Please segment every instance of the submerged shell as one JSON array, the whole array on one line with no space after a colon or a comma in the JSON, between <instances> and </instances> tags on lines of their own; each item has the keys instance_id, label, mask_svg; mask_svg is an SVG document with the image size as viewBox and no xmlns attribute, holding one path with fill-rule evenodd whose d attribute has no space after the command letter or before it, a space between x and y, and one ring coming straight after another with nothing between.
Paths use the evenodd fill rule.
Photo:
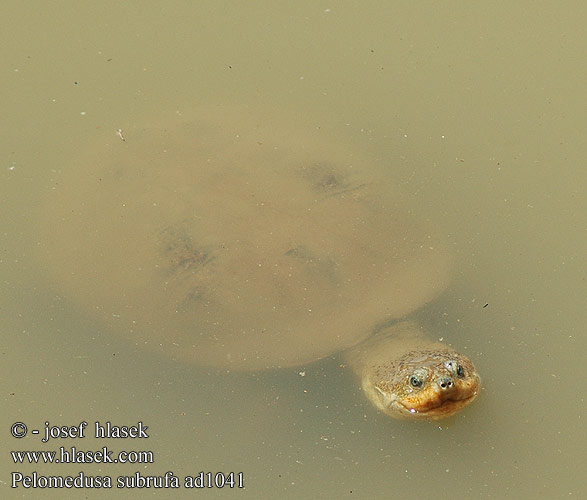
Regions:
<instances>
[{"instance_id":1,"label":"submerged shell","mask_svg":"<svg viewBox=\"0 0 587 500\"><path fill-rule=\"evenodd\" d=\"M302 364L352 346L368 336L377 323L404 316L431 299L445 287L448 277L448 256L426 225L414 216L391 183L392 168L379 169L317 124L296 124L284 117L213 109L187 116L177 115L124 130L126 142L112 134L100 138L94 150L75 159L56 174L43 215L40 246L45 264L62 290L133 341L180 359L236 369L254 369Z\"/></svg>"}]
</instances>

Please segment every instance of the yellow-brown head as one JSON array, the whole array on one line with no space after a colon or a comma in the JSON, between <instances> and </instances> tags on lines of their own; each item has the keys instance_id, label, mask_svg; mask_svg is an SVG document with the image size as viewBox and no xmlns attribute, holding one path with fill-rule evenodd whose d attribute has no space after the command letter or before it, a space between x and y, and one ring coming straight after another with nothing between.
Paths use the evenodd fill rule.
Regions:
<instances>
[{"instance_id":1,"label":"yellow-brown head","mask_svg":"<svg viewBox=\"0 0 587 500\"><path fill-rule=\"evenodd\" d=\"M363 372L362 383L367 396L377 407L392 417L407 419L423 419L434 420L451 416L472 402L480 392L481 380L472 362L465 356L445 345L436 343L429 346L415 349L404 353L398 358L373 365Z\"/></svg>"}]
</instances>

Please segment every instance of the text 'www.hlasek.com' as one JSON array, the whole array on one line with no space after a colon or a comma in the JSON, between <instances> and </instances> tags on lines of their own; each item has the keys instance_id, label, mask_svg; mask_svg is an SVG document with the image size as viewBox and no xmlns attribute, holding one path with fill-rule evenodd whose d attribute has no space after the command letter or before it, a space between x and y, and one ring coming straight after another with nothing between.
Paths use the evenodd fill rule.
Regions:
<instances>
[{"instance_id":1,"label":"text 'www.hlasek.com'","mask_svg":"<svg viewBox=\"0 0 587 500\"><path fill-rule=\"evenodd\" d=\"M74 440L75 445L61 446L56 450L18 450L10 451L13 462L16 466L37 467L47 468L52 465L69 464L78 464L89 467L72 475L15 471L11 473L10 484L12 488L81 488L182 488L191 489L214 488L244 488L244 476L242 472L222 472L198 471L191 475L179 476L168 470L158 474L149 474L145 472L154 461L154 451L138 450L127 450L115 451L103 445L100 449L89 450L83 449L77 444L90 435L97 440L114 440L118 444L124 439L134 443L138 440L145 440L149 438L148 427L141 422L131 426L119 426L109 423L94 422L93 427L84 421L75 426L55 425L45 422L43 430L33 429L29 430L24 422L15 422L11 427L11 434L13 438L19 439L36 436L42 436L40 440L43 446L57 441ZM92 472L88 464L141 464L142 472L137 471L131 474L104 474L105 469L101 467L98 474Z\"/></svg>"}]
</instances>

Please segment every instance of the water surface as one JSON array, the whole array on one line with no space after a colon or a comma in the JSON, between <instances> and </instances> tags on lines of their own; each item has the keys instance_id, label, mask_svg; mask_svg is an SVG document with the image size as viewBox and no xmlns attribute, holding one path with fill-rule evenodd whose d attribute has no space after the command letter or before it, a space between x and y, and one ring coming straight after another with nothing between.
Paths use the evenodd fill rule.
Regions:
<instances>
[{"instance_id":1,"label":"water surface","mask_svg":"<svg viewBox=\"0 0 587 500\"><path fill-rule=\"evenodd\" d=\"M584 159L585 8L581 2L568 2L565 7L536 3L461 5L363 2L334 4L257 2L244 7L215 2L177 3L163 11L160 3L123 4L105 1L95 5L66 2L29 7L19 2L5 2L2 18L13 20L2 32L4 116L1 133L2 315L3 462L0 485L10 497L80 498L80 491L9 489L11 471L52 475L161 475L170 470L180 477L206 472L244 472L244 491L205 490L211 497L236 494L244 498L386 498L397 493L442 498L565 498L582 492L585 405L580 382L585 376L586 218ZM54 173L88 155L100 134L129 130L140 120L168 111L229 102L316 115L387 171L420 213L444 233L455 257L454 282L441 298L420 311L425 324L473 358L485 382L480 399L458 418L434 425L397 422L377 413L364 399L356 381L337 358L289 369L237 376L174 361L133 344L78 305L43 268L36 232L42 201L54 187ZM113 450L152 450L153 464L14 465L8 450L55 450L60 446L99 450L105 442L91 439L42 442L37 438L12 439L6 430L17 420L42 431L45 420L58 425L77 425L82 421L149 425L149 439L106 442ZM172 493L155 490L115 490L122 499L145 495L184 498L195 493L182 488ZM104 490L83 490L87 498L103 498Z\"/></svg>"}]
</instances>

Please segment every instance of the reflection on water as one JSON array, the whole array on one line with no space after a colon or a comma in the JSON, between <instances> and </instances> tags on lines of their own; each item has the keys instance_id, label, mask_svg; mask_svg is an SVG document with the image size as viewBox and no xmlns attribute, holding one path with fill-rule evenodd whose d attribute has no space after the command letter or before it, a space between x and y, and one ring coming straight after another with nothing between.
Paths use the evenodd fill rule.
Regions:
<instances>
[{"instance_id":1,"label":"reflection on water","mask_svg":"<svg viewBox=\"0 0 587 500\"><path fill-rule=\"evenodd\" d=\"M154 464L14 465L5 452L0 486L9 497L39 497L39 490L7 490L11 471L42 474L147 475L243 472L246 489L236 495L251 498L386 498L399 492L428 497L556 498L579 494L585 441L580 419L585 405L577 393L584 353L585 237L584 115L578 111L584 85L576 51L585 44L580 12L538 11L525 2L509 7L508 16L490 4L449 13L427 4L388 12L370 2L323 10L312 3L275 9L268 5L230 11L203 3L179 8L163 19L156 5L145 2L140 12L127 5L112 11L105 3L66 10L58 20L42 7L25 14L20 3L6 3L8 17L26 20L8 27L2 49L8 72L2 84L7 99L1 142L6 167L2 171L2 345L3 429L18 421L42 430L46 420L56 425L78 425L81 421L150 426L148 440L65 440L44 445L34 436L16 440L3 433L4 450L53 450L74 445L82 449L153 450ZM76 158L87 158L102 136L117 142L140 121L159 112L234 101L261 104L265 109L291 107L330 117L323 127L343 128L352 141L343 151L367 149L405 194L418 213L443 233L455 257L452 286L437 300L418 312L429 329L473 357L485 383L480 399L458 418L435 424L400 422L378 414L363 397L357 380L334 354L317 364L243 374L228 373L174 360L142 346L149 330L129 321L117 329L99 320L100 312L78 306L79 297L68 295L38 259L39 201L54 194L55 171L76 167ZM43 490L47 498L79 497L79 491ZM122 498L135 498L155 491L116 490ZM88 258L74 249L70 240L62 251L73 259ZM103 498L104 491L83 490L84 498ZM188 497L195 493L182 489L162 496ZM96 288L87 281L86 298Z\"/></svg>"}]
</instances>

